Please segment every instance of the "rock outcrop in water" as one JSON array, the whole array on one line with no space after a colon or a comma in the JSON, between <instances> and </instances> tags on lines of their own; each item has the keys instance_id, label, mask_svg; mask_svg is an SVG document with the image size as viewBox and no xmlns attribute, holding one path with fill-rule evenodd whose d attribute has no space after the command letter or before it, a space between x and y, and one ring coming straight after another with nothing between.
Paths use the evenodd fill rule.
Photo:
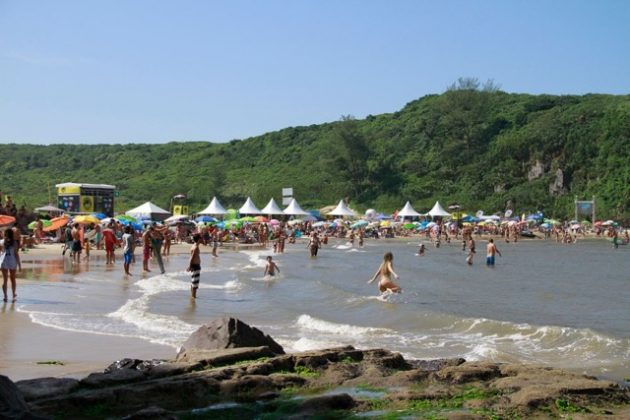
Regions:
<instances>
[{"instance_id":1,"label":"rock outcrop in water","mask_svg":"<svg viewBox=\"0 0 630 420\"><path fill-rule=\"evenodd\" d=\"M621 417L630 415L630 394L615 383L551 368L486 362L466 362L462 358L425 361L405 360L400 354L382 349L361 350L346 347L290 354L279 354L267 346L207 350L169 361L144 361L129 359L114 363L103 372L94 373L81 380L47 378L16 382L32 412L47 416L65 418L108 417L167 419L199 415L203 418L256 418L265 415L280 418L308 418L316 415L331 418L343 418L355 414L397 417L456 417L460 418L523 417L543 417L582 412L585 416L610 415Z\"/></svg>"}]
</instances>

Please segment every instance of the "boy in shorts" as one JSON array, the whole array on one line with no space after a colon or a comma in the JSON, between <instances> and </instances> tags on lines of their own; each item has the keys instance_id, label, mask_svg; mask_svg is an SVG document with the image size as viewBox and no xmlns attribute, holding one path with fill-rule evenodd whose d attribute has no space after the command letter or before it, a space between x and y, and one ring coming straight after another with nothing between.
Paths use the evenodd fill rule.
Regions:
<instances>
[{"instance_id":1,"label":"boy in shorts","mask_svg":"<svg viewBox=\"0 0 630 420\"><path fill-rule=\"evenodd\" d=\"M124 261L124 271L126 275L131 275L129 268L133 258L133 237L132 230L130 226L125 226L124 231L122 238L123 249Z\"/></svg>"}]
</instances>

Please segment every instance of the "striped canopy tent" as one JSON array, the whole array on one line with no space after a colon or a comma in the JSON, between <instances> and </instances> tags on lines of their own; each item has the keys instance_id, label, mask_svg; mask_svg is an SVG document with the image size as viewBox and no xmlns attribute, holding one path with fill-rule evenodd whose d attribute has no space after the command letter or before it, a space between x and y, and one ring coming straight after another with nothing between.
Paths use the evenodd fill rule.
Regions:
<instances>
[{"instance_id":1,"label":"striped canopy tent","mask_svg":"<svg viewBox=\"0 0 630 420\"><path fill-rule=\"evenodd\" d=\"M206 208L196 214L200 215L223 215L227 213L227 211L221 204L216 197L213 197L213 198L210 203Z\"/></svg>"},{"instance_id":2,"label":"striped canopy tent","mask_svg":"<svg viewBox=\"0 0 630 420\"><path fill-rule=\"evenodd\" d=\"M261 214L270 215L280 215L284 214L283 210L280 208L273 198L271 198L267 205L261 210Z\"/></svg>"}]
</instances>

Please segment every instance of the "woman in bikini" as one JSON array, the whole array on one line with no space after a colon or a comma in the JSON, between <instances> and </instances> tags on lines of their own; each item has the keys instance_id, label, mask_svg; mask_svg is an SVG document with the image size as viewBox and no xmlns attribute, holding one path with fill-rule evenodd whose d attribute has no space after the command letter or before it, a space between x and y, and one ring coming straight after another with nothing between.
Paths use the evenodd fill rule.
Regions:
<instances>
[{"instance_id":1,"label":"woman in bikini","mask_svg":"<svg viewBox=\"0 0 630 420\"><path fill-rule=\"evenodd\" d=\"M371 283L380 275L379 287L379 291L382 293L388 290L395 293L399 293L403 290L391 280L392 274L397 280L400 277L394 272L393 267L393 254L390 252L385 253L383 261L374 275L367 283Z\"/></svg>"},{"instance_id":2,"label":"woman in bikini","mask_svg":"<svg viewBox=\"0 0 630 420\"><path fill-rule=\"evenodd\" d=\"M16 289L16 269L21 271L21 263L19 255L19 243L15 238L15 231L8 227L4 233L4 240L0 241L0 270L2 273L3 281L2 288L4 297L3 298L4 302L7 302L8 298L7 293L7 283L10 278L13 297L11 301L15 302L17 298Z\"/></svg>"}]
</instances>

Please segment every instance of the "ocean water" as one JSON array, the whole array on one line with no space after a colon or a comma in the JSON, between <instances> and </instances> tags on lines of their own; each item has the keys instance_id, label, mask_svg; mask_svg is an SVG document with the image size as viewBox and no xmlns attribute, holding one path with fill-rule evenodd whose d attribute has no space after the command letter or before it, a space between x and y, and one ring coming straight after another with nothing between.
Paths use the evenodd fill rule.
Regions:
<instances>
[{"instance_id":1,"label":"ocean water","mask_svg":"<svg viewBox=\"0 0 630 420\"><path fill-rule=\"evenodd\" d=\"M425 256L416 256L419 241L370 241L361 249L338 241L324 247L317 258L309 258L304 242L287 246L285 254L273 256L282 271L270 281L263 277L265 257L273 253L268 250L222 252L218 258L203 254L201 284L196 302L190 299L187 255L170 256L166 262L167 273L140 274L141 263L132 266L133 277L123 278L121 261L109 268L100 257L76 267L61 258L31 261L24 255L27 282L20 285L19 311L27 313L33 322L52 328L99 334L135 337L178 348L193 331L208 320L225 315L235 316L271 335L290 352L344 345L362 348L386 347L412 358L463 357L468 360L539 363L622 381L630 375L630 247L612 250L609 243L591 241L568 245L544 242L497 243L504 257L497 257L496 268L485 267L484 242L480 242L473 266L467 266L460 242L435 248L428 245ZM376 283L366 284L379 265L386 250L394 253L394 264L403 293L379 300Z\"/></svg>"}]
</instances>

